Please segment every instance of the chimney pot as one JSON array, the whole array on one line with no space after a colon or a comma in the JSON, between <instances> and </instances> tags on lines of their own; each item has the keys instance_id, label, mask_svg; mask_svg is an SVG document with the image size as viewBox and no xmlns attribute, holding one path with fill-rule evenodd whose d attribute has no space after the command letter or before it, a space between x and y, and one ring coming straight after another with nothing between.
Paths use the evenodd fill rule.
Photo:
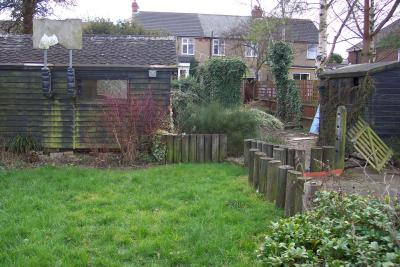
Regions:
<instances>
[{"instance_id":1,"label":"chimney pot","mask_svg":"<svg viewBox=\"0 0 400 267\"><path fill-rule=\"evenodd\" d=\"M136 0L134 0L132 4L132 12L133 14L137 14L139 9L139 5L137 4Z\"/></svg>"},{"instance_id":2,"label":"chimney pot","mask_svg":"<svg viewBox=\"0 0 400 267\"><path fill-rule=\"evenodd\" d=\"M251 14L253 18L259 18L263 17L263 11L261 7L259 6L254 6L252 10Z\"/></svg>"}]
</instances>

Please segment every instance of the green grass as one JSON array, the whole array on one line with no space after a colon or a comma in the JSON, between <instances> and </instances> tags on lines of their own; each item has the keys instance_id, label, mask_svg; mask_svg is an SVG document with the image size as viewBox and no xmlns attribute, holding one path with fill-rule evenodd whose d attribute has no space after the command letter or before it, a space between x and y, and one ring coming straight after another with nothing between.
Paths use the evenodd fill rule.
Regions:
<instances>
[{"instance_id":1,"label":"green grass","mask_svg":"<svg viewBox=\"0 0 400 267\"><path fill-rule=\"evenodd\" d=\"M262 233L270 222L280 217L281 213L252 191L247 184L245 171L241 168L228 164L163 166L139 171L103 170L64 167L47 167L17 171L0 172L0 266L189 266L248 266L255 265L254 258L255 250L263 239Z\"/></svg>"}]
</instances>

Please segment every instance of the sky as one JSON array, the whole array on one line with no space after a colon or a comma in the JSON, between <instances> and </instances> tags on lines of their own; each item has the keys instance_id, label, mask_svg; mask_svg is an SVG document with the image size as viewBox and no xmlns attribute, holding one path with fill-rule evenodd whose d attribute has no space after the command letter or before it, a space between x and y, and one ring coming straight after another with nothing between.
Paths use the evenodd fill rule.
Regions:
<instances>
[{"instance_id":1,"label":"sky","mask_svg":"<svg viewBox=\"0 0 400 267\"><path fill-rule=\"evenodd\" d=\"M256 0L137 0L139 7L139 11L181 12L194 13L218 14L233 15L250 15L252 3L256 4ZM109 1L101 0L76 0L77 6L66 8L55 8L55 14L51 17L55 19L78 18L86 20L98 17L109 18L113 21L124 20L131 18L131 8L132 0L113 0ZM351 45L347 43L338 44L335 52L339 53L346 58L347 56L346 49ZM273 0L261 0L264 10L271 10ZM318 12L312 16L303 15L302 18L308 18L314 21L318 21ZM0 18L5 18L4 13Z\"/></svg>"}]
</instances>

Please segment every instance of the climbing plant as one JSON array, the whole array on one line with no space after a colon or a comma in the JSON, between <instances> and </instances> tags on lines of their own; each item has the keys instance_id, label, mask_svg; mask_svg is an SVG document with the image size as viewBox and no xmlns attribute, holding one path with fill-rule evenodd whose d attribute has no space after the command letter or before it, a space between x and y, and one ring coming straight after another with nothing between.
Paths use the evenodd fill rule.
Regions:
<instances>
[{"instance_id":1,"label":"climbing plant","mask_svg":"<svg viewBox=\"0 0 400 267\"><path fill-rule=\"evenodd\" d=\"M279 40L278 42L272 43L269 55L270 62L270 66L276 82L277 94L277 114L279 118L285 122L289 122L298 123L301 116L301 100L296 86L293 80L289 80L289 68L291 67L293 60L293 51L291 47L288 43Z\"/></svg>"},{"instance_id":2,"label":"climbing plant","mask_svg":"<svg viewBox=\"0 0 400 267\"><path fill-rule=\"evenodd\" d=\"M242 79L247 67L240 58L213 58L206 61L199 69L199 75L202 86L204 90L204 95L208 102L217 102L226 107L240 105L241 91L240 91Z\"/></svg>"}]
</instances>

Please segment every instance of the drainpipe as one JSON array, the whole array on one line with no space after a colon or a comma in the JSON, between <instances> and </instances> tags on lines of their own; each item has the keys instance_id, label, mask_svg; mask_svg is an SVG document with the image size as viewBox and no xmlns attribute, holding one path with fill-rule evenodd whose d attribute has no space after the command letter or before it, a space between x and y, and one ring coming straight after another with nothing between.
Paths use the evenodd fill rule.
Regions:
<instances>
[{"instance_id":1,"label":"drainpipe","mask_svg":"<svg viewBox=\"0 0 400 267\"><path fill-rule=\"evenodd\" d=\"M213 53L213 39L214 35L213 37L213 31L211 32L210 47L210 51L209 58L211 58Z\"/></svg>"}]
</instances>

